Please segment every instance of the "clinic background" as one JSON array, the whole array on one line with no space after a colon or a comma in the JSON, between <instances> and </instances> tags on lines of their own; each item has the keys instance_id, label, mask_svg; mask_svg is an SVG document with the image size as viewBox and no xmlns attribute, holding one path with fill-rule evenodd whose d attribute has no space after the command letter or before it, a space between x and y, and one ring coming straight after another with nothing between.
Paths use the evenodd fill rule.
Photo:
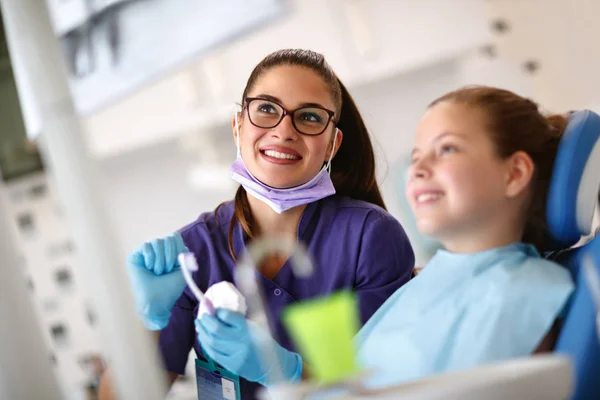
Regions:
<instances>
[{"instance_id":1,"label":"clinic background","mask_svg":"<svg viewBox=\"0 0 600 400\"><path fill-rule=\"evenodd\" d=\"M429 102L444 93L467 84L484 84L502 87L532 98L549 111L558 112L587 108L600 113L600 56L597 51L600 32L595 16L600 15L600 3L596 0L290 0L286 13L262 26L249 29L244 36L207 51L204 55L103 108L82 116L88 149L100 167L103 199L116 227L114 234L124 250L130 251L145 240L168 234L233 196L236 187L227 176L227 167L236 158L230 123L250 71L259 60L274 49L297 47L307 48L323 53L355 98L374 139L378 162L378 176L389 211L402 222L415 248L418 266L425 265L436 245L417 234L402 190L416 125ZM51 176L42 170L13 176L4 175L2 201L11 211L14 238L22 249L22 269L41 322L51 358L63 389L72 399L93 398L97 377L103 366L103 356L84 282L78 272L77 250L52 188ZM2 81L0 88L0 168L5 170L26 142L43 132L43 124L24 98L18 99L10 74L10 65L6 56L0 62ZM171 398L195 398L194 379L180 381L172 390ZM86 68L73 59L73 73ZM127 25L126 8L120 23Z\"/></svg>"}]
</instances>

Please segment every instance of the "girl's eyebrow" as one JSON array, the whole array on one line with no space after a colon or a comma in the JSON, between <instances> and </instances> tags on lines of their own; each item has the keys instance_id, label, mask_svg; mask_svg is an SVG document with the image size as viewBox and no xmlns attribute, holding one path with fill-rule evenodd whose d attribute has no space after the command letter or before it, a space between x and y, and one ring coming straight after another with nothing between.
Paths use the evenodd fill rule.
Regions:
<instances>
[{"instance_id":1,"label":"girl's eyebrow","mask_svg":"<svg viewBox=\"0 0 600 400\"><path fill-rule=\"evenodd\" d=\"M461 134L448 131L445 131L435 137L431 140L432 144L434 144L445 137L450 136L455 136L461 139L465 139L463 134ZM417 147L414 147L411 153L411 156L420 151Z\"/></svg>"}]
</instances>

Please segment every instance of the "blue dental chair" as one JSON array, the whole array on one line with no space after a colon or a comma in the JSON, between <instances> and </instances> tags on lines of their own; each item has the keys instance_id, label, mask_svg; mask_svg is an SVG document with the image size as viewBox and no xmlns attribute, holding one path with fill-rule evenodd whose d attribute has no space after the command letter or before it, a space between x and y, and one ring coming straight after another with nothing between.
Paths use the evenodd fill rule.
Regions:
<instances>
[{"instance_id":1,"label":"blue dental chair","mask_svg":"<svg viewBox=\"0 0 600 400\"><path fill-rule=\"evenodd\" d=\"M587 110L572 113L566 130L561 140L554 167L547 205L547 219L550 236L560 250L552 253L547 257L565 266L571 273L576 284L576 290L568 307L562 328L554 351L566 355L572 359L575 374L572 400L583 400L600 399L600 334L597 330L596 321L598 311L595 304L590 287L582 271L583 259L588 256L593 260L595 269L600 275L600 235L597 235L578 247L571 247L591 231L593 214L598 198L600 183L600 116Z\"/></svg>"}]
</instances>

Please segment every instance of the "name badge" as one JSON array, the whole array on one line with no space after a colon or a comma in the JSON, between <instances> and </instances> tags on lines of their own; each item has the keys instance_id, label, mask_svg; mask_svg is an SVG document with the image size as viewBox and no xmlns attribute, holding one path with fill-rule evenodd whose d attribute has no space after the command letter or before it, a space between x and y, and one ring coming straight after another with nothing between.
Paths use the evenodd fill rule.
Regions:
<instances>
[{"instance_id":1,"label":"name badge","mask_svg":"<svg viewBox=\"0 0 600 400\"><path fill-rule=\"evenodd\" d=\"M198 396L198 400L241 400L240 381L239 377L223 368L204 355L204 357L196 358L195 363L196 377Z\"/></svg>"}]
</instances>

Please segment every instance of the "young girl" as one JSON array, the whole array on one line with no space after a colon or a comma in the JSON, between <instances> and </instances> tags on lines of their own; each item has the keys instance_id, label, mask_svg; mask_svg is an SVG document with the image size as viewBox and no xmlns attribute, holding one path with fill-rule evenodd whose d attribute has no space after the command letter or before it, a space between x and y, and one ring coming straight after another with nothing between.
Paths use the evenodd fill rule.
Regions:
<instances>
[{"instance_id":1,"label":"young girl","mask_svg":"<svg viewBox=\"0 0 600 400\"><path fill-rule=\"evenodd\" d=\"M275 323L278 343L274 342L284 365L283 375L290 380L299 380L303 371L302 358L296 353L279 320L280 311L289 304L316 296L326 295L341 289L353 289L358 296L362 321L366 322L394 291L410 279L414 263L413 251L400 223L387 213L375 177L375 159L368 131L350 95L321 55L308 50L281 50L269 55L258 64L250 76L242 97L242 108L232 119L233 138L239 154L230 169L231 177L240 184L234 200L224 203L214 211L205 213L173 236L146 243L129 257L129 272L140 315L148 328L160 332L159 347L171 379L183 373L191 348L200 356L203 352L230 372L242 378L240 385L243 398L254 398L256 390L271 379L269 368L260 365L251 341L240 326L233 334L220 336L218 349L197 338L194 325L199 306L194 296L185 285L180 271L174 271L177 253L190 249L198 260L199 271L192 275L201 291L220 281L233 282L233 271L247 244L260 235L286 236L304 242L315 262L316 271L306 279L295 279L286 256L268 258L260 270L260 285L264 290L268 309ZM111 398L106 378L102 384L101 399ZM231 312L230 326L238 321Z\"/></svg>"},{"instance_id":2,"label":"young girl","mask_svg":"<svg viewBox=\"0 0 600 400\"><path fill-rule=\"evenodd\" d=\"M485 87L472 87L446 94L432 103L418 126L406 194L421 232L440 241L443 245L418 276L400 289L378 310L357 336L361 366L375 370L369 384L374 387L381 387L434 374L551 350L556 336L556 323L573 289L573 284L567 270L540 257L545 245L545 200L559 141L568 121L560 115L544 117L533 102L508 91Z\"/></svg>"}]
</instances>

